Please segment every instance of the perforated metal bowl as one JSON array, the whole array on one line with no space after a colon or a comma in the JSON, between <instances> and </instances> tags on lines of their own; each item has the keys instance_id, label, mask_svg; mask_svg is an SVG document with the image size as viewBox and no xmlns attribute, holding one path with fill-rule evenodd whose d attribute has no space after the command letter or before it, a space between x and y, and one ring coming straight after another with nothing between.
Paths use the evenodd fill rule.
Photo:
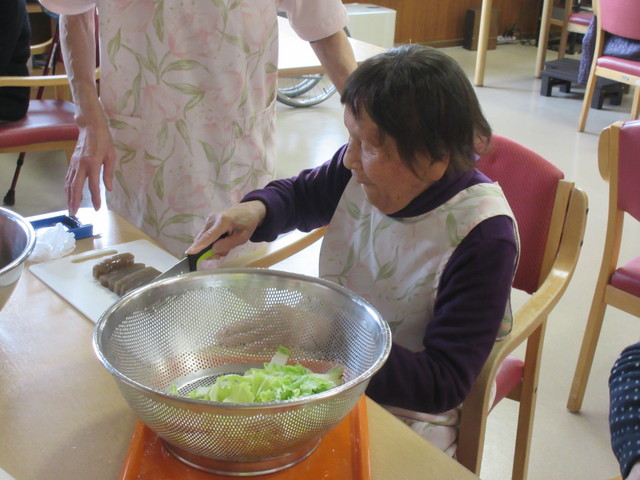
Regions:
<instances>
[{"instance_id":1,"label":"perforated metal bowl","mask_svg":"<svg viewBox=\"0 0 640 480\"><path fill-rule=\"evenodd\" d=\"M391 333L386 323L368 303L336 284L311 277L262 269L222 269L215 271L193 273L156 282L126 295L103 314L94 331L94 348L102 364L113 374L124 397L140 419L163 439L167 448L181 460L197 468L218 474L237 475L263 474L283 469L298 462L311 453L322 437L334 427L353 409L372 376L387 358L391 344ZM298 399L265 403L230 403L210 402L169 394L173 385L183 394L199 386L212 384L220 374L241 373L268 361L281 343L291 349L290 363L300 363L320 374L339 364L344 367L344 384L325 392ZM240 337L228 336L239 324L249 328Z\"/></svg>"},{"instance_id":2,"label":"perforated metal bowl","mask_svg":"<svg viewBox=\"0 0 640 480\"><path fill-rule=\"evenodd\" d=\"M24 267L24 263L34 249L36 241L36 236L33 228L29 222L20 215L10 210L4 208L0 208L0 311L2 309L10 297L20 277Z\"/></svg>"}]
</instances>

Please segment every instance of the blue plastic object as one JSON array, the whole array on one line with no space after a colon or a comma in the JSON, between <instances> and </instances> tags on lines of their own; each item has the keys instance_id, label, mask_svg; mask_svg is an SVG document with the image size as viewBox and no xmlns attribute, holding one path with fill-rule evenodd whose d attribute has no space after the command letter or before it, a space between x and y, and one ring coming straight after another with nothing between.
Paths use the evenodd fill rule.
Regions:
<instances>
[{"instance_id":1,"label":"blue plastic object","mask_svg":"<svg viewBox=\"0 0 640 480\"><path fill-rule=\"evenodd\" d=\"M59 223L60 223L70 232L74 234L76 240L93 236L93 228L92 224L83 224L75 217L64 215L59 215L57 216L47 217L36 220L30 222L35 230L52 227Z\"/></svg>"}]
</instances>

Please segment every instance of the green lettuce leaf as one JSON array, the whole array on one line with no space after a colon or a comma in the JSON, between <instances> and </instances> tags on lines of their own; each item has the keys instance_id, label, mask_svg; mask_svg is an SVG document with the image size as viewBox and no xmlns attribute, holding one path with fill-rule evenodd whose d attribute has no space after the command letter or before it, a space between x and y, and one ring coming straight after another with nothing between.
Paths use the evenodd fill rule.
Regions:
<instances>
[{"instance_id":1,"label":"green lettuce leaf","mask_svg":"<svg viewBox=\"0 0 640 480\"><path fill-rule=\"evenodd\" d=\"M244 403L267 402L293 399L326 391L342 384L343 367L335 367L323 374L315 373L300 364L292 365L285 365L291 351L285 347L280 347L270 362L263 364L263 368L252 368L246 371L243 375L231 374L220 376L213 385L197 388L186 395L190 398L220 402L233 402Z\"/></svg>"}]
</instances>

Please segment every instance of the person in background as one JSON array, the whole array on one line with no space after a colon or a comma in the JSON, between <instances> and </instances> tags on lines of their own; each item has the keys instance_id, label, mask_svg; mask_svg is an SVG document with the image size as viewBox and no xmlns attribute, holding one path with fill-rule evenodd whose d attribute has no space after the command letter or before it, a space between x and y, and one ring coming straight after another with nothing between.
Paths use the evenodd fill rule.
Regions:
<instances>
[{"instance_id":1,"label":"person in background","mask_svg":"<svg viewBox=\"0 0 640 480\"><path fill-rule=\"evenodd\" d=\"M610 401L609 423L612 449L619 463L622 477L627 480L640 480L640 341L624 349L612 368L609 379Z\"/></svg>"},{"instance_id":2,"label":"person in background","mask_svg":"<svg viewBox=\"0 0 640 480\"><path fill-rule=\"evenodd\" d=\"M305 232L328 224L319 259L319 276L344 286L370 302L390 325L394 342L387 361L369 383L367 394L404 420L411 428L450 454L455 451L459 410L495 343L503 319L510 326L509 298L519 248L513 215L500 187L474 168L477 156L490 144L491 129L483 115L471 84L458 64L441 51L418 45L405 45L365 60L348 80L341 97L349 140L328 162L319 167L301 172L297 177L273 181L263 189L252 192L231 209L213 212L187 253L195 253L213 243L213 255L221 256L247 241L272 241L280 234L296 228ZM226 332L232 338L247 342L247 332Z\"/></svg>"},{"instance_id":3,"label":"person in background","mask_svg":"<svg viewBox=\"0 0 640 480\"><path fill-rule=\"evenodd\" d=\"M31 31L25 0L0 0L0 76L29 76L30 41ZM20 120L26 115L29 106L30 92L30 87L0 87L0 124Z\"/></svg>"},{"instance_id":4,"label":"person in background","mask_svg":"<svg viewBox=\"0 0 640 480\"><path fill-rule=\"evenodd\" d=\"M87 182L94 209L101 208L101 177L107 192L107 205L147 233L173 254L182 256L213 204L224 210L252 190L263 186L274 177L276 148L275 135L275 109L278 67L278 10L285 11L294 30L310 43L339 91L357 64L344 30L348 17L341 0L250 0L212 2L203 0L171 2L144 0L40 0L45 7L60 14L60 27L63 52L77 110L76 117L81 134L66 177L66 191L70 214L75 214L81 202L83 187ZM100 58L101 69L100 96L96 92L95 79L94 6L99 13Z\"/></svg>"}]
</instances>

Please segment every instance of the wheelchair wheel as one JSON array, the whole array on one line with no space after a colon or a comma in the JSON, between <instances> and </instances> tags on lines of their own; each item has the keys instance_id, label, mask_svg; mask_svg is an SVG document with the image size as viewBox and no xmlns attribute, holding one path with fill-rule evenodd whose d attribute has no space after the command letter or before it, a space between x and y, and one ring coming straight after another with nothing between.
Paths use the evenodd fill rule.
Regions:
<instances>
[{"instance_id":1,"label":"wheelchair wheel","mask_svg":"<svg viewBox=\"0 0 640 480\"><path fill-rule=\"evenodd\" d=\"M312 106L321 103L330 97L336 92L336 88L329 79L327 75L320 74L286 77L278 79L278 87L277 100L288 106L299 108Z\"/></svg>"}]
</instances>

